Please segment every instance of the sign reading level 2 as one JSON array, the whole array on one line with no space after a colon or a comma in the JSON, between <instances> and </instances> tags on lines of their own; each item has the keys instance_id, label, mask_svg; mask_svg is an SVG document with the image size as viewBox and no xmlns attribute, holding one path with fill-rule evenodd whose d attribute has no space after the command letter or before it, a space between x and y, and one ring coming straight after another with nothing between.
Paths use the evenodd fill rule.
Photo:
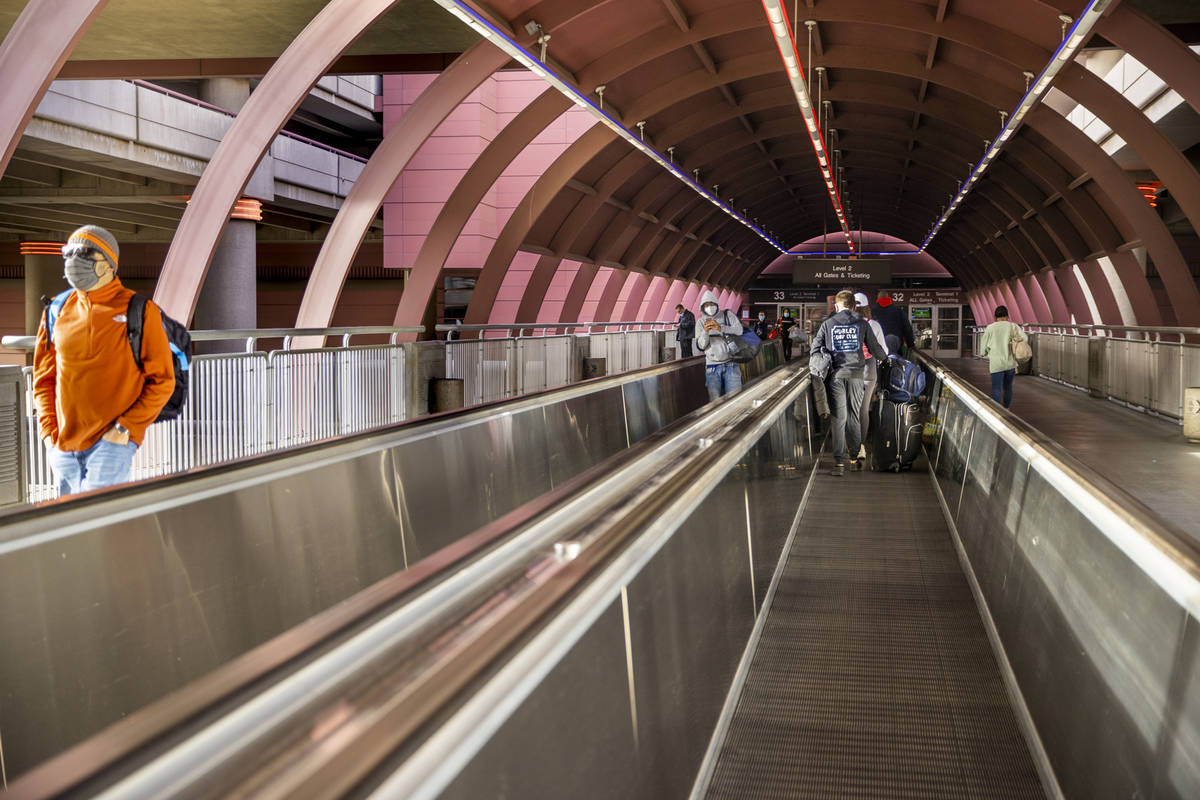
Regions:
<instances>
[{"instance_id":1,"label":"sign reading level 2","mask_svg":"<svg viewBox=\"0 0 1200 800\"><path fill-rule=\"evenodd\" d=\"M891 259L822 259L797 257L794 263L793 284L887 284L891 282Z\"/></svg>"}]
</instances>

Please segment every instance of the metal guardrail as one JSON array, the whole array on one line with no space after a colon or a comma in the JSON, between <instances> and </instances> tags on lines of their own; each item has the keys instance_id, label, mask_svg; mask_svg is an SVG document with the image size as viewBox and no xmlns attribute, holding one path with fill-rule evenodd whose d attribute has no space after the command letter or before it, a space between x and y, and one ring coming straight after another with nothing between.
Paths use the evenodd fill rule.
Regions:
<instances>
[{"instance_id":1,"label":"metal guardrail","mask_svg":"<svg viewBox=\"0 0 1200 800\"><path fill-rule=\"evenodd\" d=\"M343 347L349 347L353 336L389 336L389 344L397 344L400 334L425 332L424 326L361 326L356 327L298 328L268 328L189 331L193 342L209 342L244 341L246 352L254 352L258 343L264 340L282 340L284 350L289 350L295 341L302 338L323 337L341 337ZM36 345L36 335L5 335L0 340L0 344L9 349L32 351Z\"/></svg>"},{"instance_id":2,"label":"metal guardrail","mask_svg":"<svg viewBox=\"0 0 1200 800\"><path fill-rule=\"evenodd\" d=\"M559 387L582 379L582 358L605 358L608 375L643 368L661 362L660 328L674 323L617 321L574 323L572 329L618 328L618 332L506 337L448 341L397 342L400 335L423 332L424 327L367 327L256 329L192 332L194 342L244 341L245 352L194 356L188 398L180 418L152 425L136 455L131 474L133 480L168 475L403 421L416 414L409 361L435 349L443 360L445 377L463 380L465 404L475 405ZM31 367L25 369L25 425L20 447L28 474L28 500L35 503L57 497L57 490L38 431ZM535 325L487 325L479 326L442 326L438 329L510 332L539 328ZM295 347L296 343L323 339L340 337L341 347ZM32 349L35 337L4 337L4 346ZM352 345L353 338L387 336L388 344ZM281 350L260 350L262 342L282 341Z\"/></svg>"},{"instance_id":3,"label":"metal guardrail","mask_svg":"<svg viewBox=\"0 0 1200 800\"><path fill-rule=\"evenodd\" d=\"M1147 411L1177 419L1183 418L1185 389L1200 385L1200 328L1084 325L1037 325L1021 325L1028 333L1034 353L1033 373ZM978 355L983 328L972 330L974 351Z\"/></svg>"},{"instance_id":4,"label":"metal guardrail","mask_svg":"<svg viewBox=\"0 0 1200 800\"><path fill-rule=\"evenodd\" d=\"M1195 639L1200 611L1200 545L1116 485L929 356L917 354L927 370L931 403L926 446L937 487L980 607L991 624L993 641L1006 663L1011 692L1027 713L1027 731L1065 797L1200 796L1200 707L1194 700Z\"/></svg>"}]
</instances>

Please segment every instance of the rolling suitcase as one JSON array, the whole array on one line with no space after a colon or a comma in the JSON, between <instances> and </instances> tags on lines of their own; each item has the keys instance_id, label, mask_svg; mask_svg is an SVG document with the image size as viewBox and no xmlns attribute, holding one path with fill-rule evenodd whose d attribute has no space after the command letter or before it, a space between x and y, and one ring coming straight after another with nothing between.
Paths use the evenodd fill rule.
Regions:
<instances>
[{"instance_id":1,"label":"rolling suitcase","mask_svg":"<svg viewBox=\"0 0 1200 800\"><path fill-rule=\"evenodd\" d=\"M896 472L910 468L920 452L923 426L920 417L920 404L915 402L896 402L882 396L872 413L874 434L872 446L874 469L880 471L890 470Z\"/></svg>"}]
</instances>

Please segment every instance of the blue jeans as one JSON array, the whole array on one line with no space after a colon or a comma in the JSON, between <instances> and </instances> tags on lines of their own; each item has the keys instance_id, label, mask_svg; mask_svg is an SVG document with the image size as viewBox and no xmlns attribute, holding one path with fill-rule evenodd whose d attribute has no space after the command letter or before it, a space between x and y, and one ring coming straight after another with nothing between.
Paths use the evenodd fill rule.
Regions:
<instances>
[{"instance_id":1,"label":"blue jeans","mask_svg":"<svg viewBox=\"0 0 1200 800\"><path fill-rule=\"evenodd\" d=\"M56 479L60 496L84 492L128 481L133 458L138 446L131 441L125 445L119 445L102 439L88 449L81 451L61 451L56 448L47 448L48 461Z\"/></svg>"},{"instance_id":2,"label":"blue jeans","mask_svg":"<svg viewBox=\"0 0 1200 800\"><path fill-rule=\"evenodd\" d=\"M738 363L730 361L722 363L706 365L705 374L705 380L710 402L725 394L736 391L742 387L741 369Z\"/></svg>"},{"instance_id":3,"label":"blue jeans","mask_svg":"<svg viewBox=\"0 0 1200 800\"><path fill-rule=\"evenodd\" d=\"M1010 369L1005 371L990 373L991 381L991 395L993 400L1002 404L1005 409L1011 406L1013 385L1016 369Z\"/></svg>"}]
</instances>

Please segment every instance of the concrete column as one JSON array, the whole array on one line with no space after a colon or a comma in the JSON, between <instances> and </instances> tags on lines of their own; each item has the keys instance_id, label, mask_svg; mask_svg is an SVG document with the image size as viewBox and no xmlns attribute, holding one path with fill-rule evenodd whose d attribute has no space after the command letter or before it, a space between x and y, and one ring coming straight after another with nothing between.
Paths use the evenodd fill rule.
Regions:
<instances>
[{"instance_id":1,"label":"concrete column","mask_svg":"<svg viewBox=\"0 0 1200 800\"><path fill-rule=\"evenodd\" d=\"M227 224L214 256L196 307L191 328L198 330L248 329L257 327L256 223L243 219L231 219ZM230 352L242 349L241 343L230 343L232 348L210 345L203 352Z\"/></svg>"},{"instance_id":2,"label":"concrete column","mask_svg":"<svg viewBox=\"0 0 1200 800\"><path fill-rule=\"evenodd\" d=\"M257 295L256 220L261 219L261 203L246 199L239 202L226 226L216 249L193 315L192 328L198 330L244 329L257 327ZM249 80L240 78L215 78L201 81L200 94L203 101L235 113L242 108L250 94ZM197 345L197 352L239 352L244 345L232 343Z\"/></svg>"},{"instance_id":3,"label":"concrete column","mask_svg":"<svg viewBox=\"0 0 1200 800\"><path fill-rule=\"evenodd\" d=\"M406 419L427 415L431 410L430 396L434 380L445 379L445 344L423 343L421 347L412 342L403 344L405 358Z\"/></svg>"},{"instance_id":4,"label":"concrete column","mask_svg":"<svg viewBox=\"0 0 1200 800\"><path fill-rule=\"evenodd\" d=\"M61 251L62 243L46 242L22 242L19 247L24 260L25 333L36 334L43 309L42 296L51 298L69 287L63 276L64 265Z\"/></svg>"},{"instance_id":5,"label":"concrete column","mask_svg":"<svg viewBox=\"0 0 1200 800\"><path fill-rule=\"evenodd\" d=\"M250 90L249 79L241 78L214 78L203 80L200 87L200 99L207 103L232 112L237 113L249 98Z\"/></svg>"}]
</instances>

